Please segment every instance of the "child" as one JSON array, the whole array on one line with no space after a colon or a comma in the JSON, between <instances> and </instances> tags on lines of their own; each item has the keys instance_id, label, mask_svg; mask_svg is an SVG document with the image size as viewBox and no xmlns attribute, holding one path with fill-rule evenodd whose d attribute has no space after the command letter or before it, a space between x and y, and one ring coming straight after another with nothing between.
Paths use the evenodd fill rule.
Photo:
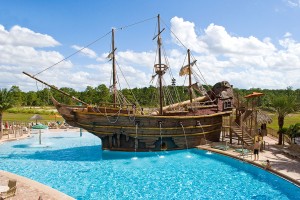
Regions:
<instances>
[{"instance_id":1,"label":"child","mask_svg":"<svg viewBox=\"0 0 300 200\"><path fill-rule=\"evenodd\" d=\"M265 169L271 169L271 165L269 160L266 161Z\"/></svg>"}]
</instances>

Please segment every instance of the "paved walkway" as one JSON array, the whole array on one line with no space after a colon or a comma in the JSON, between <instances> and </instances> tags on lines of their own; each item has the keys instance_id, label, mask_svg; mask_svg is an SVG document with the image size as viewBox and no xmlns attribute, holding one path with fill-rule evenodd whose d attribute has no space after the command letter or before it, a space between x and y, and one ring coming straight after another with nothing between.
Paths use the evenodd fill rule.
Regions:
<instances>
[{"instance_id":1,"label":"paved walkway","mask_svg":"<svg viewBox=\"0 0 300 200\"><path fill-rule=\"evenodd\" d=\"M253 164L263 168L267 160L269 160L271 164L271 168L270 171L279 175L295 183L300 186L300 159L291 158L282 151L282 145L275 145L279 140L268 136L263 138L266 143L266 149L260 152L258 161L253 161L254 157L249 156L241 157L239 153L235 152L233 148L226 151L215 149L210 147L210 145L202 145L198 147L198 148L212 151L226 155L238 158L239 159L244 159L245 161Z\"/></svg>"}]
</instances>

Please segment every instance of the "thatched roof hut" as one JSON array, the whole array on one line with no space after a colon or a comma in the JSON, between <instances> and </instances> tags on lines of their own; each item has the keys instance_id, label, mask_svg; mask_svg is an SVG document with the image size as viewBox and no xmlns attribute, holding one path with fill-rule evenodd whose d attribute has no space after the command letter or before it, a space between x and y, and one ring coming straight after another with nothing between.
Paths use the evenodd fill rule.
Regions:
<instances>
[{"instance_id":1,"label":"thatched roof hut","mask_svg":"<svg viewBox=\"0 0 300 200\"><path fill-rule=\"evenodd\" d=\"M272 123L272 118L266 113L260 110L258 110L257 115L257 123L260 124L268 124Z\"/></svg>"}]
</instances>

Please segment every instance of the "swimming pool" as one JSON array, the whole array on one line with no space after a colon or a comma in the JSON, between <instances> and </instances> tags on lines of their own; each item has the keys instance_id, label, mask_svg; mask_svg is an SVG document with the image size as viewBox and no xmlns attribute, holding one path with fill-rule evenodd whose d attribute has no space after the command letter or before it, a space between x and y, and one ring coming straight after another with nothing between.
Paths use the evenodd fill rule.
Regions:
<instances>
[{"instance_id":1,"label":"swimming pool","mask_svg":"<svg viewBox=\"0 0 300 200\"><path fill-rule=\"evenodd\" d=\"M0 163L1 169L27 177L57 189L77 199L204 199L300 199L300 188L293 184L266 171L234 159L215 154L209 154L205 151L195 149L166 152L135 153L102 151L100 139L88 133L84 133L81 138L77 132L67 132L53 133L46 132L42 134L42 146L38 146L38 134L29 139L5 143L0 146Z\"/></svg>"}]
</instances>

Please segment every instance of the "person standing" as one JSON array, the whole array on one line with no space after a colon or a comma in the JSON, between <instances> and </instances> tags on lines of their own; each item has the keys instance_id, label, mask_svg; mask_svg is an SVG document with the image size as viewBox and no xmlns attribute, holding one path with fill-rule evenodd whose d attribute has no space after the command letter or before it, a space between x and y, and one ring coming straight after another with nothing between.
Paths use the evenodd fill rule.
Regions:
<instances>
[{"instance_id":1,"label":"person standing","mask_svg":"<svg viewBox=\"0 0 300 200\"><path fill-rule=\"evenodd\" d=\"M260 146L260 140L259 139L254 143L253 148L254 158L254 162L255 160L259 160L259 153L261 144Z\"/></svg>"}]
</instances>

